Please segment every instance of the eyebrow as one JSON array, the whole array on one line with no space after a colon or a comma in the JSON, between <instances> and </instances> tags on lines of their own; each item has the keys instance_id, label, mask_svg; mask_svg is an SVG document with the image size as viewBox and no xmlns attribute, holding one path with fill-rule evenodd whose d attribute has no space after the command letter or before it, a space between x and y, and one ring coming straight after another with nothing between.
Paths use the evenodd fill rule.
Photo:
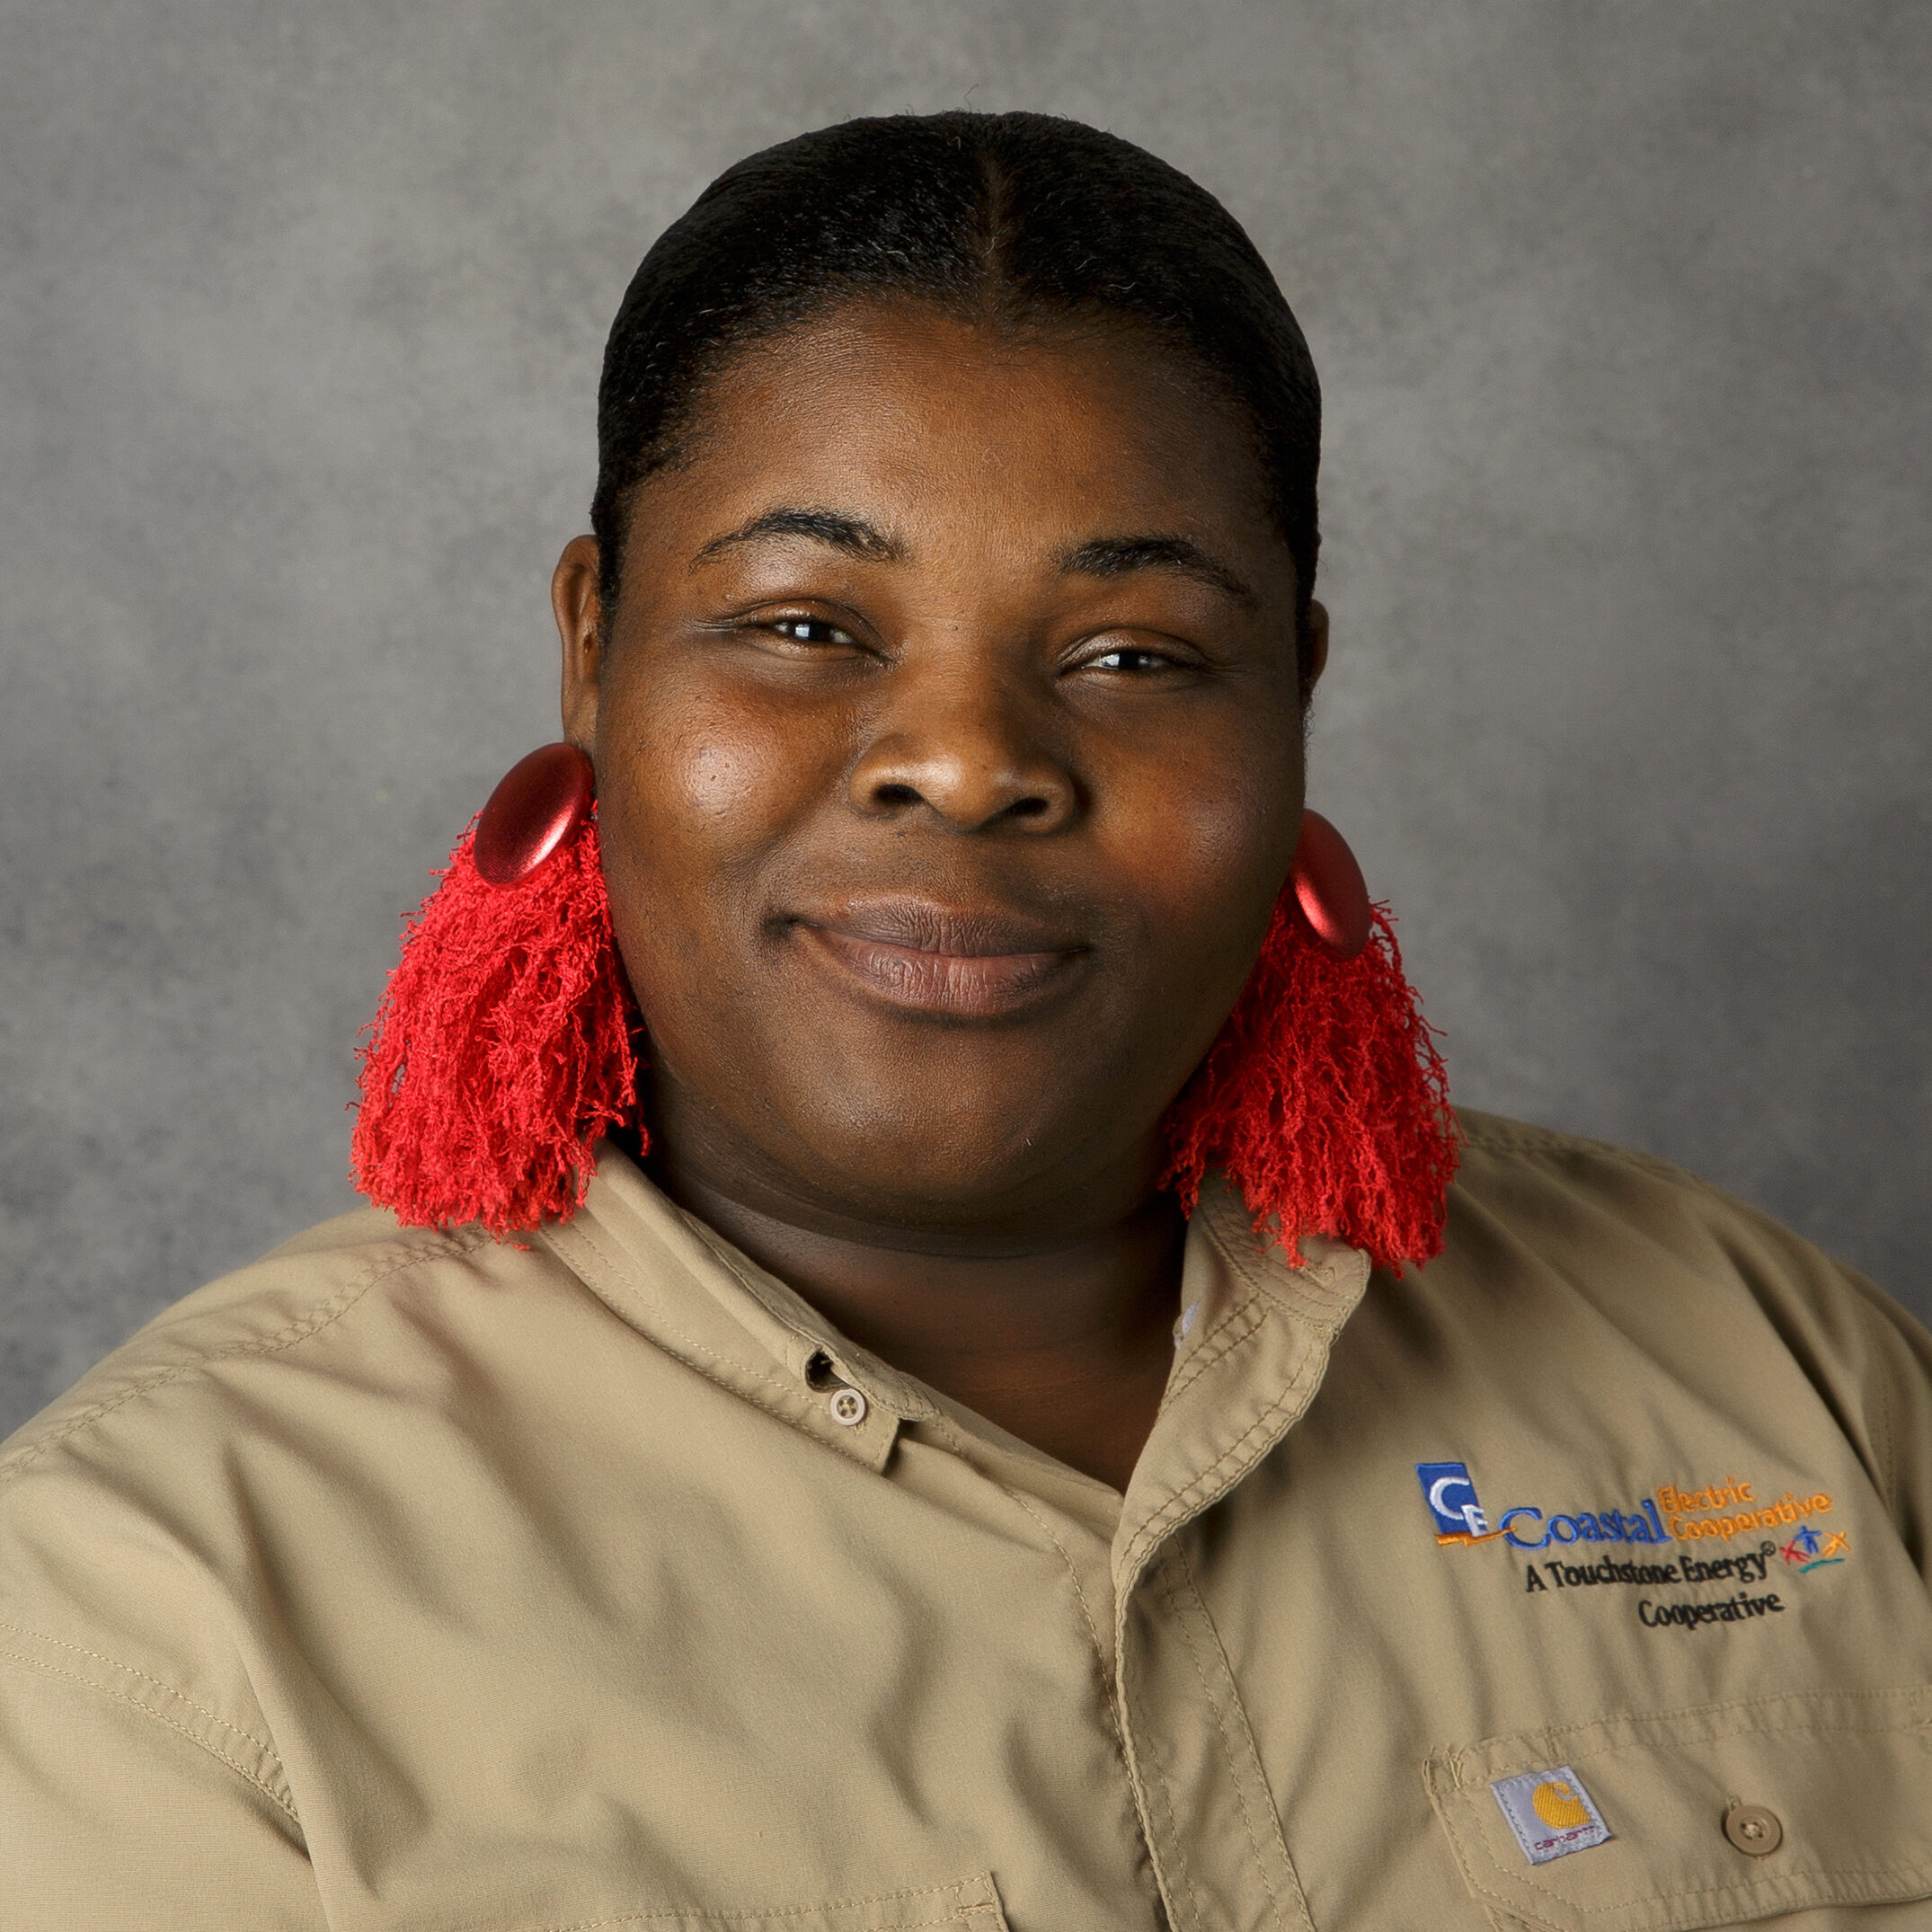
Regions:
<instances>
[{"instance_id":1,"label":"eyebrow","mask_svg":"<svg viewBox=\"0 0 1932 1932\"><path fill-rule=\"evenodd\" d=\"M1060 561L1061 574L1116 578L1148 570L1165 570L1192 577L1244 604L1253 606L1257 602L1255 592L1236 572L1186 537L1169 534L1148 534L1093 539L1067 553Z\"/></svg>"},{"instance_id":2,"label":"eyebrow","mask_svg":"<svg viewBox=\"0 0 1932 1932\"><path fill-rule=\"evenodd\" d=\"M893 538L860 518L840 512L811 507L782 506L767 510L742 526L707 543L692 560L694 567L735 545L773 537L813 541L864 561L901 562L906 557L903 546Z\"/></svg>"},{"instance_id":3,"label":"eyebrow","mask_svg":"<svg viewBox=\"0 0 1932 1932\"><path fill-rule=\"evenodd\" d=\"M1169 533L1149 533L1089 539L1061 555L1059 574L1118 579L1141 571L1165 570L1191 577L1250 607L1258 601L1254 589L1236 572L1187 537ZM733 546L771 538L799 539L818 543L864 561L901 563L908 559L904 545L864 519L839 511L804 506L781 506L764 511L738 528L709 541L693 558L693 568Z\"/></svg>"}]
</instances>

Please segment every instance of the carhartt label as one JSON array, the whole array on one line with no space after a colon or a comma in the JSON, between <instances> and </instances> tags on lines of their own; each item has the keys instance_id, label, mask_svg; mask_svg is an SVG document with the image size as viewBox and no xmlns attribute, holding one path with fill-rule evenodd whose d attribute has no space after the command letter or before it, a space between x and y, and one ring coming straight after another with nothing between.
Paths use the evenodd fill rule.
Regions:
<instances>
[{"instance_id":1,"label":"carhartt label","mask_svg":"<svg viewBox=\"0 0 1932 1932\"><path fill-rule=\"evenodd\" d=\"M1523 1853L1531 1864L1538 1865L1602 1844L1613 1836L1574 1772L1565 1765L1494 1781L1490 1786Z\"/></svg>"}]
</instances>

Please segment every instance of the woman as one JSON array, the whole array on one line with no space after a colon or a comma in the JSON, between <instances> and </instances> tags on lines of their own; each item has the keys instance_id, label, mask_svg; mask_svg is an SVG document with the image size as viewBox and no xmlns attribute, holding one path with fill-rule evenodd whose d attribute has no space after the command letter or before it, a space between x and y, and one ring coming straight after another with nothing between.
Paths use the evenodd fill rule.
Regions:
<instances>
[{"instance_id":1,"label":"woman","mask_svg":"<svg viewBox=\"0 0 1932 1932\"><path fill-rule=\"evenodd\" d=\"M625 300L606 357L593 525L557 568L565 738L506 779L411 936L370 1048L356 1162L377 1209L318 1228L155 1323L8 1446L0 1514L7 1665L0 1706L8 1926L997 1928L1923 1926L1930 1923L1932 1345L1891 1303L1760 1217L1651 1160L1446 1110L1435 1054L1339 836L1303 809L1302 730L1328 637L1314 587L1318 393L1298 327L1246 237L1202 191L1127 144L1063 121L959 114L848 124L741 163L656 244Z\"/></svg>"}]
</instances>

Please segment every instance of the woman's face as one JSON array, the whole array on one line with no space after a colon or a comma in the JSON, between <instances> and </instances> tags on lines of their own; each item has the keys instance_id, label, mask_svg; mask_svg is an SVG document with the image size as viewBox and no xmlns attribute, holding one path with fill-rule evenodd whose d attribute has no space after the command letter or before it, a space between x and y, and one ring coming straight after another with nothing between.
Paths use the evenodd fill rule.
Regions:
<instances>
[{"instance_id":1,"label":"woman's face","mask_svg":"<svg viewBox=\"0 0 1932 1932\"><path fill-rule=\"evenodd\" d=\"M1138 338L1060 332L1012 341L925 308L853 306L735 360L710 387L682 463L649 479L635 499L618 607L597 641L594 545L580 538L558 569L567 731L593 754L616 935L649 1029L654 1130L670 1161L735 1199L811 1224L996 1234L1119 1216L1146 1194L1158 1165L1158 1118L1207 1049L1250 969L1295 846L1303 791L1293 563L1264 513L1260 473L1238 420Z\"/></svg>"}]
</instances>

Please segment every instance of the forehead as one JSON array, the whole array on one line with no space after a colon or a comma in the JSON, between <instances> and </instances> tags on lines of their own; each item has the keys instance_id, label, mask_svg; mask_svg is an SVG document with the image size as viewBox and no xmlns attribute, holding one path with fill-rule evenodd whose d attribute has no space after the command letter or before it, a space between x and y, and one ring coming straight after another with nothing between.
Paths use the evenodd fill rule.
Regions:
<instances>
[{"instance_id":1,"label":"forehead","mask_svg":"<svg viewBox=\"0 0 1932 1932\"><path fill-rule=\"evenodd\" d=\"M643 526L733 524L774 501L818 501L890 518L909 545L1055 552L1101 531L1166 530L1243 556L1258 577L1292 576L1292 564L1272 523L1251 430L1239 411L1141 328L1054 323L1007 329L917 305L850 304L739 353L707 383L680 442L679 460L646 481L637 499Z\"/></svg>"}]
</instances>

